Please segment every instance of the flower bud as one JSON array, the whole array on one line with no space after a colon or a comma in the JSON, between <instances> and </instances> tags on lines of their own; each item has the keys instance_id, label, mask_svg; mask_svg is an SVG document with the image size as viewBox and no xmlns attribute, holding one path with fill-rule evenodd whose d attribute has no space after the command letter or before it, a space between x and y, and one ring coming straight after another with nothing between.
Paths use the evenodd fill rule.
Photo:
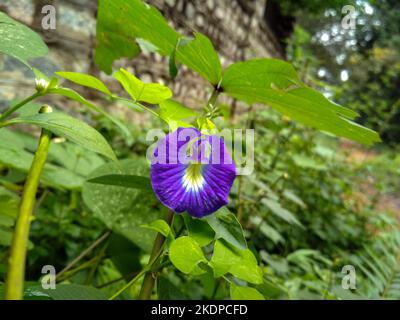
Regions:
<instances>
[{"instance_id":1,"label":"flower bud","mask_svg":"<svg viewBox=\"0 0 400 320\"><path fill-rule=\"evenodd\" d=\"M49 85L49 83L46 79L42 78L38 79L37 77L35 80L36 89L38 92L42 92L46 91Z\"/></svg>"}]
</instances>

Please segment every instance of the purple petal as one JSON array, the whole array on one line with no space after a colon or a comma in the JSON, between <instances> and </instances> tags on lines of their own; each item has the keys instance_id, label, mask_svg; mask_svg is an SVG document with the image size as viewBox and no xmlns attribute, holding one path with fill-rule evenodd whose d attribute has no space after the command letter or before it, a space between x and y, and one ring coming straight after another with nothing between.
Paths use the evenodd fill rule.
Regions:
<instances>
[{"instance_id":1,"label":"purple petal","mask_svg":"<svg viewBox=\"0 0 400 320\"><path fill-rule=\"evenodd\" d=\"M196 128L179 128L174 132L170 133L165 138L160 140L154 152L151 168L151 180L154 191L161 202L176 213L188 212L191 216L202 217L211 214L228 203L228 196L236 175L236 169L231 157L224 144L223 139L217 136L210 136L202 135Z\"/></svg>"}]
</instances>

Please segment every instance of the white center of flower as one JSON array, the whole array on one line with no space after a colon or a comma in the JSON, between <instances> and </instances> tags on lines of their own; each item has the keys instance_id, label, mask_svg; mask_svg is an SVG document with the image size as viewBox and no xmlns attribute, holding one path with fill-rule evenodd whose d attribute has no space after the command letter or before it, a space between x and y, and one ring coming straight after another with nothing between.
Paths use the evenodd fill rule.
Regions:
<instances>
[{"instance_id":1,"label":"white center of flower","mask_svg":"<svg viewBox=\"0 0 400 320\"><path fill-rule=\"evenodd\" d=\"M182 179L183 185L186 191L194 191L196 192L202 189L205 182L204 178L202 174L202 169L203 165L200 163L190 163L187 168L186 167L185 173Z\"/></svg>"}]
</instances>

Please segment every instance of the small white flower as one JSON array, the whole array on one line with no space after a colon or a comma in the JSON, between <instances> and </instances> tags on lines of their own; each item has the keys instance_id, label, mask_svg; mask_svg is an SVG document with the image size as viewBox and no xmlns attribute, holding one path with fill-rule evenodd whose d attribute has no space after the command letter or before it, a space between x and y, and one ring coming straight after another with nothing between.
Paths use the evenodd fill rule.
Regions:
<instances>
[{"instance_id":1,"label":"small white flower","mask_svg":"<svg viewBox=\"0 0 400 320\"><path fill-rule=\"evenodd\" d=\"M36 90L40 92L45 91L48 87L49 83L46 79L42 78L40 79L35 79L36 89Z\"/></svg>"}]
</instances>

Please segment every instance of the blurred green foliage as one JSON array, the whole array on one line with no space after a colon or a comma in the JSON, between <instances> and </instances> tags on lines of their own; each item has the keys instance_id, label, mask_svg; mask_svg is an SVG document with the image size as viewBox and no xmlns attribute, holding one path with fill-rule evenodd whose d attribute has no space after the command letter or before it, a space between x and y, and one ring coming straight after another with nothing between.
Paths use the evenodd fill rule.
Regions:
<instances>
[{"instance_id":1,"label":"blurred green foliage","mask_svg":"<svg viewBox=\"0 0 400 320\"><path fill-rule=\"evenodd\" d=\"M305 82L326 91L334 100L352 108L360 113L360 117L357 122L377 130L386 144L393 146L399 143L400 139L400 40L400 25L397 20L400 13L400 3L395 0L383 0L381 1L359 1L347 3L354 6L355 29L345 29L341 24L345 14L341 12L343 5L342 1L322 2L324 10L313 13L307 6L302 7L297 1L282 1L283 7L295 5L296 9L297 24L292 37L289 42L289 57L303 72L303 78ZM347 76L341 79L343 71Z\"/></svg>"}]
</instances>

